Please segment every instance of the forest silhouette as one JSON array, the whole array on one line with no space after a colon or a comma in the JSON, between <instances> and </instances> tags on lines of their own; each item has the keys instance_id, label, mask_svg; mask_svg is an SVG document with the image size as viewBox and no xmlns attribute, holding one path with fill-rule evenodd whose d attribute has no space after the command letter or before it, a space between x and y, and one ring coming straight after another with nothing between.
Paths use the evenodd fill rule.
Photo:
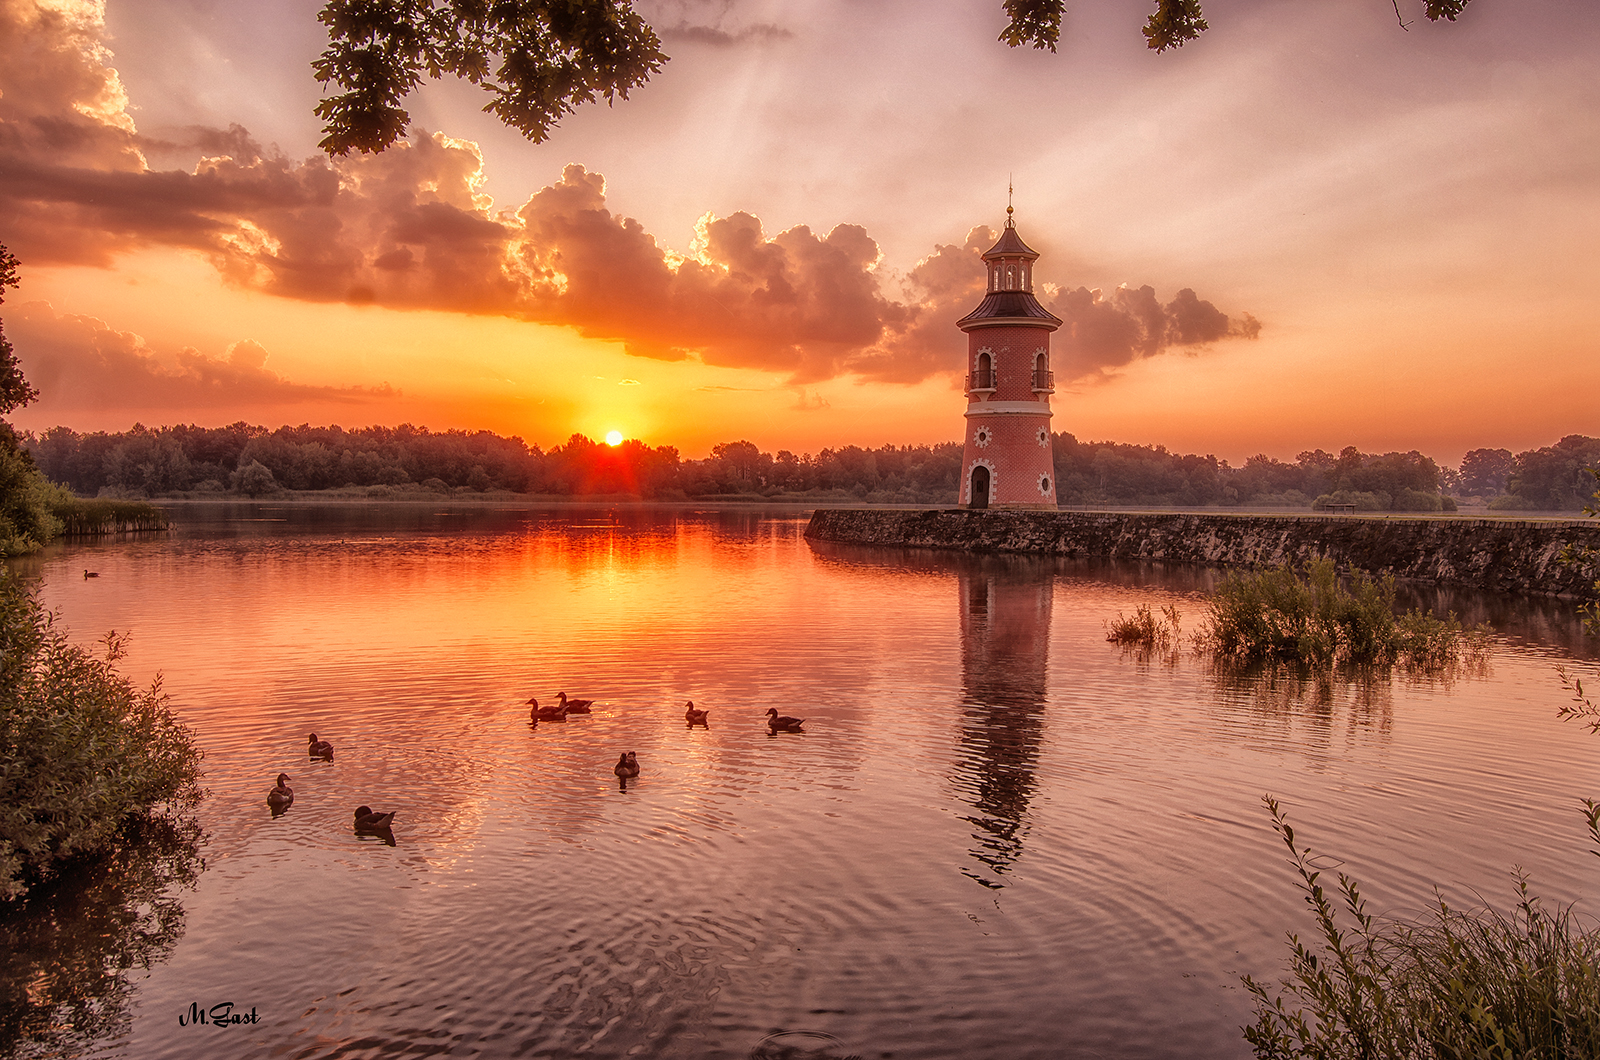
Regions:
<instances>
[{"instance_id":1,"label":"forest silhouette","mask_svg":"<svg viewBox=\"0 0 1600 1060\"><path fill-rule=\"evenodd\" d=\"M717 444L705 459L686 459L672 446L653 446L631 439L613 447L579 434L548 450L487 431L431 431L424 427L262 427L239 422L225 427L176 426L84 433L60 426L21 439L46 477L82 495L134 498L341 490L379 497L410 492L531 494L580 497L630 495L653 500L739 498L930 504L954 503L962 455L961 443L824 448L814 454L770 453L743 439ZM1350 445L1335 454L1319 449L1300 453L1293 464L1258 454L1237 467L1212 455L1176 454L1163 446L1080 441L1068 432L1052 435L1059 499L1063 506L1230 506L1320 507L1352 503L1357 510L1452 511L1455 498L1478 498L1499 509L1577 510L1591 491L1585 467L1600 464L1600 439L1572 434L1552 445L1515 454L1505 449L1473 449L1458 468L1447 468L1417 451L1367 454Z\"/></svg>"}]
</instances>

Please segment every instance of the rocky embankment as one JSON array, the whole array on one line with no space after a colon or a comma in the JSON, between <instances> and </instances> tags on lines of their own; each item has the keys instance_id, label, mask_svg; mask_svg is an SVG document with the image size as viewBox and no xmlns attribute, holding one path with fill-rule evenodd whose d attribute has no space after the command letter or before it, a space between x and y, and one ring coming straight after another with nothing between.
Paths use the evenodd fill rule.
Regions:
<instances>
[{"instance_id":1,"label":"rocky embankment","mask_svg":"<svg viewBox=\"0 0 1600 1060\"><path fill-rule=\"evenodd\" d=\"M1317 556L1328 555L1343 569L1356 569L1408 579L1494 591L1567 595L1584 594L1596 577L1559 561L1567 543L1600 549L1600 522L1436 518L1050 512L983 510L817 509L805 534L814 540L882 546L1024 553L1221 566L1263 567L1285 562L1297 565Z\"/></svg>"}]
</instances>

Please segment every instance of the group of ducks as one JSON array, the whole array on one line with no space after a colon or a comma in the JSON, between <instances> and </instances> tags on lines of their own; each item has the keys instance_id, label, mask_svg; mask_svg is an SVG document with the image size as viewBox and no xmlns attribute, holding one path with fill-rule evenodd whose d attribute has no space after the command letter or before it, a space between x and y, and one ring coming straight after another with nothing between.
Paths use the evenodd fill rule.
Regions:
<instances>
[{"instance_id":1,"label":"group of ducks","mask_svg":"<svg viewBox=\"0 0 1600 1060\"><path fill-rule=\"evenodd\" d=\"M369 806L361 805L354 812L354 829L359 834L370 834L384 838L393 845L391 826L395 816L394 812L379 813L372 810ZM276 785L268 793L266 801L274 816L280 815L290 807L294 800L294 793L287 783L293 778L283 772L276 777ZM319 739L316 733L310 733L308 739L308 757L331 762L334 756L334 749L331 742Z\"/></svg>"},{"instance_id":2,"label":"group of ducks","mask_svg":"<svg viewBox=\"0 0 1600 1060\"><path fill-rule=\"evenodd\" d=\"M564 721L569 714L592 714L593 699L569 699L563 690L557 694L558 702L555 706L541 707L536 697L526 702L530 707L530 722L536 725L540 721Z\"/></svg>"},{"instance_id":3,"label":"group of ducks","mask_svg":"<svg viewBox=\"0 0 1600 1060\"><path fill-rule=\"evenodd\" d=\"M530 707L530 722L535 725L542 721L563 721L571 714L592 714L593 699L569 699L564 691L557 695L558 705L550 707L541 706L535 697L526 702ZM803 733L803 719L780 715L775 708L769 708L766 713L769 729L773 732ZM700 726L708 728L709 709L697 709L691 699L686 704L684 716L688 727Z\"/></svg>"},{"instance_id":4,"label":"group of ducks","mask_svg":"<svg viewBox=\"0 0 1600 1060\"><path fill-rule=\"evenodd\" d=\"M569 714L592 714L593 699L570 699L564 691L557 694L558 704L552 707L541 707L536 698L529 699L531 724L537 725L539 721L564 721ZM354 811L354 825L356 833L381 836L393 844L391 827L395 812L374 812L368 805L361 805ZM280 772L273 788L268 792L266 801L274 816L281 815L294 802L294 793L288 782L293 778ZM780 715L775 708L769 708L766 715L770 733L803 733L803 719ZM624 782L641 774L636 752L622 752L612 772ZM307 757L332 762L334 755L334 745L312 733L308 737ZM696 708L691 700L686 703L685 718L690 729L697 725L708 728L709 710Z\"/></svg>"}]
</instances>

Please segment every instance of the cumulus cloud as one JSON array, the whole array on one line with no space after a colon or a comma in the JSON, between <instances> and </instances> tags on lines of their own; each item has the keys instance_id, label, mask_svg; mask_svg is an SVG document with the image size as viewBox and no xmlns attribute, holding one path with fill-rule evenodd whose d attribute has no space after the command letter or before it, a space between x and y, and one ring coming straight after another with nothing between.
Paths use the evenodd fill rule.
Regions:
<instances>
[{"instance_id":1,"label":"cumulus cloud","mask_svg":"<svg viewBox=\"0 0 1600 1060\"><path fill-rule=\"evenodd\" d=\"M1171 302L1162 305L1151 286L1133 288L1123 285L1108 295L1081 287L1062 292L1044 304L1064 322L1053 343L1053 367L1067 379L1078 379L1108 372L1139 358L1153 356L1174 347L1198 348L1227 338L1256 338L1262 325L1248 313L1235 320L1216 308L1211 302L1200 300L1192 289L1182 288Z\"/></svg>"},{"instance_id":2,"label":"cumulus cloud","mask_svg":"<svg viewBox=\"0 0 1600 1060\"><path fill-rule=\"evenodd\" d=\"M401 395L389 386L340 388L298 385L265 368L269 352L249 338L232 344L221 358L213 358L187 346L168 358L160 357L138 333L113 330L103 321L88 316L58 313L46 302L36 301L23 304L7 316L23 370L56 412L134 407L231 409L242 406L311 403L355 404L385 401Z\"/></svg>"},{"instance_id":3,"label":"cumulus cloud","mask_svg":"<svg viewBox=\"0 0 1600 1060\"><path fill-rule=\"evenodd\" d=\"M632 218L608 210L603 177L575 163L516 210L498 210L483 192L483 158L474 143L426 133L379 155L296 162L262 148L243 127L178 129L144 137L136 130L105 44L98 0L0 0L0 234L28 263L108 264L117 253L158 244L203 252L231 283L288 298L501 315L572 327L587 336L621 342L633 355L780 372L796 387L845 375L907 384L951 371L962 344L952 325L983 296L982 254L998 233L975 227L961 244L941 245L901 278L881 267L879 246L861 226L842 224L823 234L801 225L770 235L751 213L702 217L687 255L673 254ZM1233 319L1186 288L1164 305L1147 285L1102 294L1079 287L1045 302L1068 323L1057 337L1059 379L1093 375L1176 346L1190 348L1260 330L1252 318ZM187 363L179 369L221 386L226 372L252 369L247 359ZM199 157L191 169L155 169L148 158Z\"/></svg>"}]
</instances>

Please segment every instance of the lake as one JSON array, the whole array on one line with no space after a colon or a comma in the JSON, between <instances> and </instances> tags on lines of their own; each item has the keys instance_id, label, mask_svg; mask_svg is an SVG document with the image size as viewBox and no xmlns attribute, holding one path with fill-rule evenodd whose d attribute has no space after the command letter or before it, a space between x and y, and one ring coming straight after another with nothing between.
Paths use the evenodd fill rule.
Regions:
<instances>
[{"instance_id":1,"label":"lake","mask_svg":"<svg viewBox=\"0 0 1600 1060\"><path fill-rule=\"evenodd\" d=\"M157 674L206 752L204 871L179 890L164 949L124 973L123 1013L66 1055L148 1057L846 1057L876 1058L1245 1057L1250 1005L1239 975L1276 978L1286 965L1285 933L1313 928L1261 796L1277 796L1303 840L1362 882L1374 912L1415 917L1439 890L1454 903L1510 905L1513 865L1530 872L1536 893L1594 912L1600 875L1583 830L1579 797L1600 795L1600 737L1560 720L1559 663L1600 686L1596 656L1563 602L1424 592L1413 601L1494 624L1487 671L1360 681L1218 674L1203 658L1145 659L1106 643L1105 623L1141 604L1176 607L1196 629L1214 572L808 544L802 512L436 506L182 505L175 532L122 543L60 545L17 565L84 644L112 629L132 633L122 670L144 683ZM592 715L530 725L526 700L562 692L596 700ZM395 813L393 846L351 828L357 804ZM264 798L280 770L292 776L293 807L274 818ZM189 1017L227 1002L256 1023L195 1026ZM805 718L803 734L768 733L767 709ZM611 768L622 751L636 751L642 774L623 785ZM307 760L309 732L336 746L333 762ZM688 700L710 712L707 728L685 725Z\"/></svg>"}]
</instances>

